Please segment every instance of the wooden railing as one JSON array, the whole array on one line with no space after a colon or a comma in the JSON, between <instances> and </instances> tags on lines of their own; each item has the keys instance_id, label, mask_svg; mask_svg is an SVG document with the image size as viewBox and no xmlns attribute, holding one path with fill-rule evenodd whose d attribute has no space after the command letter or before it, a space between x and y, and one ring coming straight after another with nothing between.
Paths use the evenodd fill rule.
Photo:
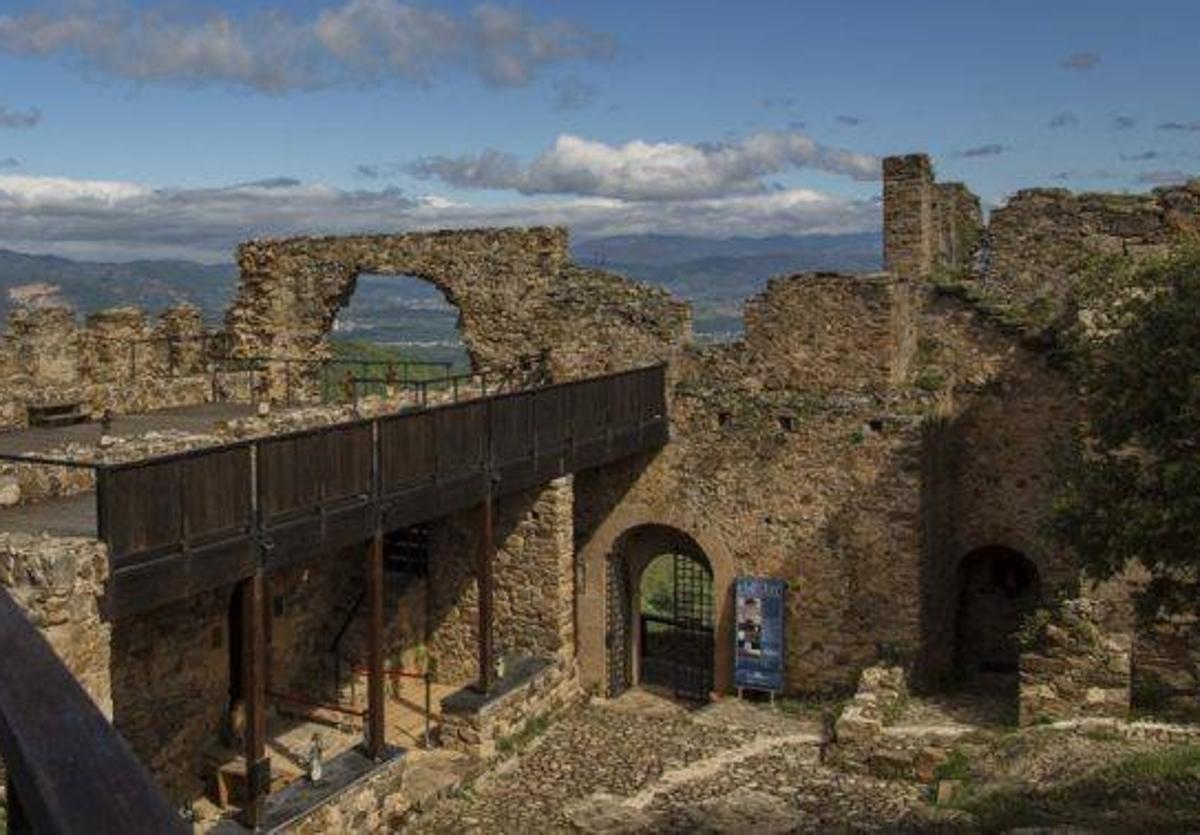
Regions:
<instances>
[{"instance_id":1,"label":"wooden railing","mask_svg":"<svg viewBox=\"0 0 1200 835\"><path fill-rule=\"evenodd\" d=\"M663 365L484 397L386 416L97 468L98 535L108 546L113 578L108 606L111 618L132 614L247 577L259 566L271 568L306 560L370 538L378 528L384 533L474 506L487 497L507 494L664 445L668 436Z\"/></svg>"},{"instance_id":2,"label":"wooden railing","mask_svg":"<svg viewBox=\"0 0 1200 835\"><path fill-rule=\"evenodd\" d=\"M0 749L8 773L7 812L9 832L56 833L63 835L127 835L131 833L185 833L190 831L128 747L6 591L0 587Z\"/></svg>"}]
</instances>

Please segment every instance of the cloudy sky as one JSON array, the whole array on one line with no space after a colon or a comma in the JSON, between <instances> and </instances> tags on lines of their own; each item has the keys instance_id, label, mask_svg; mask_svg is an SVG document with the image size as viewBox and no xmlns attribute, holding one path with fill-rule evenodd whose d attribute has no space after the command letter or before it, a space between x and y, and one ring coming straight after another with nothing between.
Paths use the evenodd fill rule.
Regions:
<instances>
[{"instance_id":1,"label":"cloudy sky","mask_svg":"<svg viewBox=\"0 0 1200 835\"><path fill-rule=\"evenodd\" d=\"M646 231L714 236L850 232L879 228L878 158L889 153L928 151L944 179L964 179L993 204L1020 187L1049 184L1077 189L1142 190L1200 173L1200 4L1196 0L1090 1L896 0L687 0L481 3L384 0L0 0L0 247L113 259L167 255L223 261L237 241L257 235L538 223L568 224L579 237Z\"/></svg>"}]
</instances>

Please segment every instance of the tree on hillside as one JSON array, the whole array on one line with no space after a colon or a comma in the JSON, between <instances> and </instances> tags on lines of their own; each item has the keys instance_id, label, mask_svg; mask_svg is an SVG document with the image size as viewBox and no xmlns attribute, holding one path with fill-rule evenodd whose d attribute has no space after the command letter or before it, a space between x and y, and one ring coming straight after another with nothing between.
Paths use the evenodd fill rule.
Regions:
<instances>
[{"instance_id":1,"label":"tree on hillside","mask_svg":"<svg viewBox=\"0 0 1200 835\"><path fill-rule=\"evenodd\" d=\"M1142 615L1200 611L1200 247L1189 243L1167 258L1138 267L1113 268L1111 263L1100 281L1092 284L1094 305L1082 311L1076 340L1089 426L1079 434L1065 468L1063 488L1053 514L1053 532L1058 539L1074 549L1088 574L1105 580L1137 560L1152 575L1138 602Z\"/></svg>"}]
</instances>

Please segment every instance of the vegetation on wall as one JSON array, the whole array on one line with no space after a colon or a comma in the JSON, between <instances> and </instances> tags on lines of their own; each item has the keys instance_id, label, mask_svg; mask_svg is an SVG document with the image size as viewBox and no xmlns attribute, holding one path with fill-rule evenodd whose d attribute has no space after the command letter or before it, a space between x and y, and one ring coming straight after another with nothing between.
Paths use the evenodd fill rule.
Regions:
<instances>
[{"instance_id":1,"label":"vegetation on wall","mask_svg":"<svg viewBox=\"0 0 1200 835\"><path fill-rule=\"evenodd\" d=\"M1051 520L1054 536L1074 549L1087 572L1108 579L1138 560L1151 574L1138 605L1143 615L1196 611L1200 597L1200 360L1200 247L1192 243L1180 246L1171 256L1137 266L1107 261L1081 287L1096 303L1080 302L1075 354L1088 411L1088 429L1079 432L1063 463L1063 487Z\"/></svg>"}]
</instances>

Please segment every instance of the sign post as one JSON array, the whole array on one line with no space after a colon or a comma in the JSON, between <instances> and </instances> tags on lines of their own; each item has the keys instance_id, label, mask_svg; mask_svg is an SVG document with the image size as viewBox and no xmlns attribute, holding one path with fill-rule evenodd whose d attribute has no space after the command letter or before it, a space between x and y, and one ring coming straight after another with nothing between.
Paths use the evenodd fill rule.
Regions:
<instances>
[{"instance_id":1,"label":"sign post","mask_svg":"<svg viewBox=\"0 0 1200 835\"><path fill-rule=\"evenodd\" d=\"M740 577L736 579L735 596L736 627L735 632L735 683L740 699L745 689L757 690L769 693L773 703L775 694L783 691L783 644L784 632L783 625L787 584L783 580L764 578Z\"/></svg>"}]
</instances>

